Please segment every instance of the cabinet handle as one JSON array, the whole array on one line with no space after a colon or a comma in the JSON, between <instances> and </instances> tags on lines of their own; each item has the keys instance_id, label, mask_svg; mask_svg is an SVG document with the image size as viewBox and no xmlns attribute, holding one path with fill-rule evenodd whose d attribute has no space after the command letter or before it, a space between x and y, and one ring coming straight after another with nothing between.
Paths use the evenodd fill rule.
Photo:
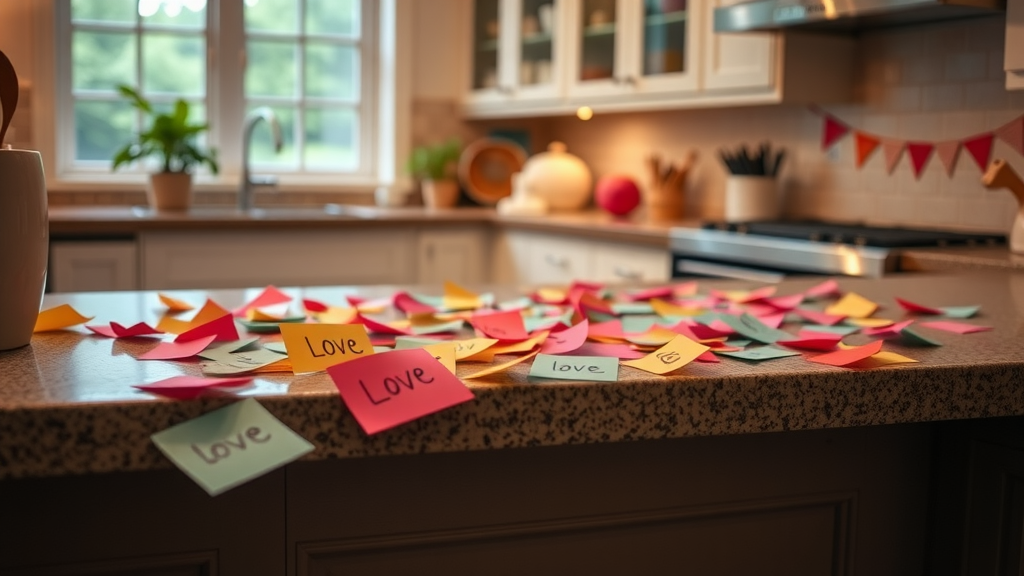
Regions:
<instances>
[{"instance_id":1,"label":"cabinet handle","mask_svg":"<svg viewBox=\"0 0 1024 576\"><path fill-rule=\"evenodd\" d=\"M549 253L550 254L546 254L544 260L549 264L555 267L564 269L568 268L569 263L567 258L563 257L559 257Z\"/></svg>"},{"instance_id":2,"label":"cabinet handle","mask_svg":"<svg viewBox=\"0 0 1024 576\"><path fill-rule=\"evenodd\" d=\"M630 270L616 265L613 269L613 274L618 277L624 279L637 281L642 280L643 276L641 272L634 270Z\"/></svg>"}]
</instances>

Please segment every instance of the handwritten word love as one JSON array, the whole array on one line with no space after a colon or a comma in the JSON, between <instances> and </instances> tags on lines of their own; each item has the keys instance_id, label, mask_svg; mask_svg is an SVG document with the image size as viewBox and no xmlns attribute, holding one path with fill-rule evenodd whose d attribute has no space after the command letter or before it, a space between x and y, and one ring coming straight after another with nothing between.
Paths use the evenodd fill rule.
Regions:
<instances>
[{"instance_id":1,"label":"handwritten word love","mask_svg":"<svg viewBox=\"0 0 1024 576\"><path fill-rule=\"evenodd\" d=\"M245 439L242 433L235 434L235 439L228 438L220 442L215 442L207 447L209 458L202 448L194 443L191 444L191 449L206 463L212 465L217 464L220 460L225 460L231 456L233 449L244 451L249 447L246 438L258 444L262 444L267 442L271 439L271 435L267 432L263 437L259 437L262 432L259 427L248 427L244 433Z\"/></svg>"},{"instance_id":2,"label":"handwritten word love","mask_svg":"<svg viewBox=\"0 0 1024 576\"><path fill-rule=\"evenodd\" d=\"M376 397L371 393L363 379L359 379L360 386L369 401L374 405L378 405L391 400L394 396L398 396L404 388L411 391L415 389L417 382L421 384L429 384L434 381L434 377L425 377L425 369L418 367L405 370L405 379L400 374L383 378L381 384L387 395L379 395Z\"/></svg>"},{"instance_id":3,"label":"handwritten word love","mask_svg":"<svg viewBox=\"0 0 1024 576\"><path fill-rule=\"evenodd\" d=\"M321 352L319 355L307 335L304 340L313 357L318 357L332 356L340 353L344 355L350 352L355 355L359 355L363 354L363 349L357 348L358 344L354 339L340 340L322 339L318 347Z\"/></svg>"}]
</instances>

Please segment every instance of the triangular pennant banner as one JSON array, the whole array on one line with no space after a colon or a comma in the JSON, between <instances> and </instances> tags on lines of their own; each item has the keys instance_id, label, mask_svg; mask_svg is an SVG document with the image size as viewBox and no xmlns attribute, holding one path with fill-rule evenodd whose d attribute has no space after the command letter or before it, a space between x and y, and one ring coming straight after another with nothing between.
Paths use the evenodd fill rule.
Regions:
<instances>
[{"instance_id":1,"label":"triangular pennant banner","mask_svg":"<svg viewBox=\"0 0 1024 576\"><path fill-rule=\"evenodd\" d=\"M907 148L911 161L914 173L916 179L919 179L922 172L934 150L934 145L926 142L912 142L907 144Z\"/></svg>"},{"instance_id":2,"label":"triangular pennant banner","mask_svg":"<svg viewBox=\"0 0 1024 576\"><path fill-rule=\"evenodd\" d=\"M1024 116L1022 116L996 129L993 133L1012 147L1018 154L1024 155Z\"/></svg>"},{"instance_id":3,"label":"triangular pennant banner","mask_svg":"<svg viewBox=\"0 0 1024 576\"><path fill-rule=\"evenodd\" d=\"M883 150L885 155L887 172L891 174L893 172L901 157L905 147L905 142L900 140L892 140L886 139L882 141Z\"/></svg>"},{"instance_id":4,"label":"triangular pennant banner","mask_svg":"<svg viewBox=\"0 0 1024 576\"><path fill-rule=\"evenodd\" d=\"M880 143L879 139L861 132L855 132L857 160L856 163L857 168L861 168L871 154L876 150Z\"/></svg>"},{"instance_id":5,"label":"triangular pennant banner","mask_svg":"<svg viewBox=\"0 0 1024 576\"><path fill-rule=\"evenodd\" d=\"M944 167L948 176L952 177L958 158L960 150L960 142L956 141L944 141L936 144L936 153Z\"/></svg>"},{"instance_id":6,"label":"triangular pennant banner","mask_svg":"<svg viewBox=\"0 0 1024 576\"><path fill-rule=\"evenodd\" d=\"M850 127L838 120L832 116L826 115L823 133L822 148L826 150L831 147L834 143L850 131Z\"/></svg>"},{"instance_id":7,"label":"triangular pennant banner","mask_svg":"<svg viewBox=\"0 0 1024 576\"><path fill-rule=\"evenodd\" d=\"M993 137L993 133L988 133L968 139L963 141L963 146L969 153L982 172L986 170L990 159Z\"/></svg>"}]
</instances>

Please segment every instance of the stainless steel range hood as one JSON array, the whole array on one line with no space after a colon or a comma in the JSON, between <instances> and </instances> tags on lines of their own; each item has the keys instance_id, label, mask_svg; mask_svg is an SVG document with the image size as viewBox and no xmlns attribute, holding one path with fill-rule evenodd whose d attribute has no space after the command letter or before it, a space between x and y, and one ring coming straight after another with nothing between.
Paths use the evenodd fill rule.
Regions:
<instances>
[{"instance_id":1,"label":"stainless steel range hood","mask_svg":"<svg viewBox=\"0 0 1024 576\"><path fill-rule=\"evenodd\" d=\"M1005 0L756 0L714 9L714 31L720 32L768 31L793 29L846 32L963 18L992 15L1005 11Z\"/></svg>"}]
</instances>

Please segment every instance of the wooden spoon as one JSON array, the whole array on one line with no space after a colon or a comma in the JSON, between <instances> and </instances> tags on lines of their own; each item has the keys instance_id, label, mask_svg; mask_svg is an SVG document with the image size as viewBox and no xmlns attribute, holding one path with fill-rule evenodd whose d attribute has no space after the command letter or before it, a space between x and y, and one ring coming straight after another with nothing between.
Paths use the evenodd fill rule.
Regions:
<instances>
[{"instance_id":1,"label":"wooden spoon","mask_svg":"<svg viewBox=\"0 0 1024 576\"><path fill-rule=\"evenodd\" d=\"M6 133L10 124L17 105L19 94L19 89L17 76L14 67L10 61L2 51L0 51L0 108L2 108L2 120L0 120L0 147L2 147Z\"/></svg>"}]
</instances>

